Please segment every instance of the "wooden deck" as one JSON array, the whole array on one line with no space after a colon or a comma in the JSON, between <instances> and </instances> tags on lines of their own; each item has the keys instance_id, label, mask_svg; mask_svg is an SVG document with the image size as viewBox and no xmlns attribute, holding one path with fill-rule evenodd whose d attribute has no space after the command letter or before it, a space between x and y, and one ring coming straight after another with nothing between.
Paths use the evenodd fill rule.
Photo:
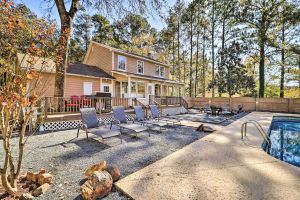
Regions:
<instances>
[{"instance_id":1,"label":"wooden deck","mask_svg":"<svg viewBox=\"0 0 300 200\"><path fill-rule=\"evenodd\" d=\"M78 113L68 113L56 114L48 115L47 118L44 119L44 122L51 122L68 121L79 120L81 119L79 111ZM110 113L106 113L98 114L98 117L101 118L112 116L113 113L111 111ZM163 108L161 109L170 108L182 107L179 105L170 105L166 106L160 106ZM134 110L132 109L128 109L124 111L129 114L134 114Z\"/></svg>"}]
</instances>

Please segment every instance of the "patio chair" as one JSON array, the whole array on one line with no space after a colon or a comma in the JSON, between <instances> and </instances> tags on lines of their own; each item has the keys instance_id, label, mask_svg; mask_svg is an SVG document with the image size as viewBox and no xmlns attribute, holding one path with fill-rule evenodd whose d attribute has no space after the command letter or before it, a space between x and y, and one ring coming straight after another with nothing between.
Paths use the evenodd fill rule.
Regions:
<instances>
[{"instance_id":1,"label":"patio chair","mask_svg":"<svg viewBox=\"0 0 300 200\"><path fill-rule=\"evenodd\" d=\"M162 131L166 126L168 126L168 123L164 121L156 121L147 119L143 110L142 106L134 106L134 110L136 115L136 120L146 126L152 127L157 126L155 127L159 127L159 132L163 132ZM152 130L154 130L153 128Z\"/></svg>"},{"instance_id":2,"label":"patio chair","mask_svg":"<svg viewBox=\"0 0 300 200\"><path fill-rule=\"evenodd\" d=\"M82 124L83 125L78 127L77 137L79 136L79 132L80 130L84 130L86 132L87 142L88 140L88 133L92 133L93 134L101 137L103 142L105 141L103 140L108 138L115 137L119 137L122 143L121 131L119 130L112 129L112 126L108 127L107 127L105 123L100 121L100 123L98 120L95 108L84 108L80 109Z\"/></svg>"},{"instance_id":3,"label":"patio chair","mask_svg":"<svg viewBox=\"0 0 300 200\"><path fill-rule=\"evenodd\" d=\"M174 125L181 125L181 121L180 120L167 116L169 117L162 117L158 109L157 105L149 105L151 113L151 119L154 120L161 121L165 121L169 124Z\"/></svg>"},{"instance_id":4,"label":"patio chair","mask_svg":"<svg viewBox=\"0 0 300 200\"><path fill-rule=\"evenodd\" d=\"M238 105L237 110L233 111L233 114L238 114L243 112L243 105Z\"/></svg>"},{"instance_id":5,"label":"patio chair","mask_svg":"<svg viewBox=\"0 0 300 200\"><path fill-rule=\"evenodd\" d=\"M212 110L210 106L207 104L203 107L203 111L207 114L212 114Z\"/></svg>"},{"instance_id":6,"label":"patio chair","mask_svg":"<svg viewBox=\"0 0 300 200\"><path fill-rule=\"evenodd\" d=\"M224 115L231 115L232 113L232 111L229 105L227 105L221 108L221 114Z\"/></svg>"},{"instance_id":7,"label":"patio chair","mask_svg":"<svg viewBox=\"0 0 300 200\"><path fill-rule=\"evenodd\" d=\"M121 134L122 132L122 130L126 129L135 133L136 138L137 136L137 134L143 132L147 131L150 138L150 134L149 127L145 126L141 123L140 124L136 123L135 123L134 119L132 119L128 120L126 116L124 107L122 106L115 106L111 109L113 110L114 119L111 124L112 125L113 123L117 123L117 124L120 128Z\"/></svg>"}]
</instances>

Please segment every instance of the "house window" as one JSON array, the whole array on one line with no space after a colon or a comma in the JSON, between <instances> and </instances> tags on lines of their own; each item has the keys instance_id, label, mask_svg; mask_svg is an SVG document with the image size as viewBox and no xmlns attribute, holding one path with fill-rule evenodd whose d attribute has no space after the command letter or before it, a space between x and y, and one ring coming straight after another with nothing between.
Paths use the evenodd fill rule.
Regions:
<instances>
[{"instance_id":1,"label":"house window","mask_svg":"<svg viewBox=\"0 0 300 200\"><path fill-rule=\"evenodd\" d=\"M126 62L127 60L125 56L118 55L118 69L121 70L126 71Z\"/></svg>"},{"instance_id":2,"label":"house window","mask_svg":"<svg viewBox=\"0 0 300 200\"><path fill-rule=\"evenodd\" d=\"M83 94L86 95L92 95L92 86L93 86L92 82L84 82L83 85L83 91L84 89Z\"/></svg>"},{"instance_id":3,"label":"house window","mask_svg":"<svg viewBox=\"0 0 300 200\"><path fill-rule=\"evenodd\" d=\"M131 93L136 93L136 82L131 82Z\"/></svg>"},{"instance_id":4,"label":"house window","mask_svg":"<svg viewBox=\"0 0 300 200\"><path fill-rule=\"evenodd\" d=\"M162 77L164 77L164 67L157 65L156 64L155 75L155 76Z\"/></svg>"},{"instance_id":5,"label":"house window","mask_svg":"<svg viewBox=\"0 0 300 200\"><path fill-rule=\"evenodd\" d=\"M137 97L141 98L145 98L145 83L143 82L137 82Z\"/></svg>"},{"instance_id":6,"label":"house window","mask_svg":"<svg viewBox=\"0 0 300 200\"><path fill-rule=\"evenodd\" d=\"M103 92L108 93L110 92L110 87L108 86L103 86Z\"/></svg>"},{"instance_id":7,"label":"house window","mask_svg":"<svg viewBox=\"0 0 300 200\"><path fill-rule=\"evenodd\" d=\"M137 73L140 74L144 74L144 62L139 60L137 62Z\"/></svg>"}]
</instances>

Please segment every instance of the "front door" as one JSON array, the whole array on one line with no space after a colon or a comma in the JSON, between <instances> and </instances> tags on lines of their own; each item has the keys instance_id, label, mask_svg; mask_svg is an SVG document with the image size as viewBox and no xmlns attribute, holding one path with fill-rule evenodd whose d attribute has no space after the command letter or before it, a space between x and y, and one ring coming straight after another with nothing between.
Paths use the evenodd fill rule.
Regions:
<instances>
[{"instance_id":1,"label":"front door","mask_svg":"<svg viewBox=\"0 0 300 200\"><path fill-rule=\"evenodd\" d=\"M154 95L154 84L150 83L148 83L148 98L149 100L149 96Z\"/></svg>"}]
</instances>

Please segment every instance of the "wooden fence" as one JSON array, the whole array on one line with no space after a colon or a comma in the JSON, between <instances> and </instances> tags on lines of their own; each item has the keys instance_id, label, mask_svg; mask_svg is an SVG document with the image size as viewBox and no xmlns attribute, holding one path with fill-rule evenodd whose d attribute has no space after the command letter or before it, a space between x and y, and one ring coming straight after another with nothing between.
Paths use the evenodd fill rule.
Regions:
<instances>
[{"instance_id":1,"label":"wooden fence","mask_svg":"<svg viewBox=\"0 0 300 200\"><path fill-rule=\"evenodd\" d=\"M214 106L220 107L229 106L233 109L237 109L238 106L241 105L243 106L243 110L248 111L264 111L277 112L296 113L300 113L300 98L291 99L285 98L264 98L242 97L235 97L231 98L223 97L208 98L198 97L194 98L190 97L184 97L184 98L188 104L189 107L193 107L198 108L204 107L205 105Z\"/></svg>"}]
</instances>

